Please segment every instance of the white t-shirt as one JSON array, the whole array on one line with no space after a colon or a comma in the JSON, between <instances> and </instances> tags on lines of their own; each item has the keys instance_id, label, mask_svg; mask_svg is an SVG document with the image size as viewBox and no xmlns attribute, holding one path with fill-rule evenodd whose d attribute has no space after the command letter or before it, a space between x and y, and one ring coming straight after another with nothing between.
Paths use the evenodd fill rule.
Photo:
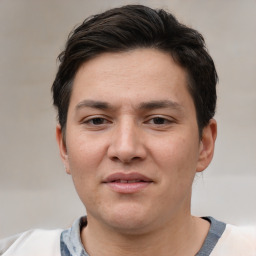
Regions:
<instances>
[{"instance_id":1,"label":"white t-shirt","mask_svg":"<svg viewBox=\"0 0 256 256\"><path fill-rule=\"evenodd\" d=\"M81 227L84 227L87 223L86 218L82 217L75 222L70 229L64 230L51 230L51 231L36 229L38 230L31 230L23 233L0 241L0 255L3 256L88 256L81 243L80 234ZM211 226L208 234L202 247L196 256L256 256L256 227L238 227L228 224L227 225L210 217L206 217L204 218L211 222Z\"/></svg>"},{"instance_id":2,"label":"white t-shirt","mask_svg":"<svg viewBox=\"0 0 256 256\"><path fill-rule=\"evenodd\" d=\"M238 227L231 225L228 224L224 232L210 255L213 256L256 256L256 227Z\"/></svg>"}]
</instances>

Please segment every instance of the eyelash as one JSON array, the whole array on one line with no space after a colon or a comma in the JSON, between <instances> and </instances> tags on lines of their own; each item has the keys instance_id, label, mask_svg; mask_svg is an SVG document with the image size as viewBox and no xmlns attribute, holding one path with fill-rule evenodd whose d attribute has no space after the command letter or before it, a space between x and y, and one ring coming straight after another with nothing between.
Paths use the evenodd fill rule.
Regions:
<instances>
[{"instance_id":1,"label":"eyelash","mask_svg":"<svg viewBox=\"0 0 256 256\"><path fill-rule=\"evenodd\" d=\"M173 123L174 121L175 120L170 120L170 117L169 119L161 116L155 116L153 117L148 117L148 119L143 123L145 124L149 124L157 127L158 126L160 127L169 125ZM88 118L81 123L94 127L100 127L112 123L107 118L99 116L97 118L97 116L95 117Z\"/></svg>"},{"instance_id":2,"label":"eyelash","mask_svg":"<svg viewBox=\"0 0 256 256\"><path fill-rule=\"evenodd\" d=\"M104 117L95 117L87 119L82 122L84 124L95 126L98 126L103 125L107 123L110 123L110 121L109 121ZM94 121L99 122L97 121L102 121L102 122L95 124Z\"/></svg>"},{"instance_id":3,"label":"eyelash","mask_svg":"<svg viewBox=\"0 0 256 256\"><path fill-rule=\"evenodd\" d=\"M156 125L160 125L158 126L162 125L160 126L167 125L173 123L173 120L171 120L161 116L156 116L151 118L147 121L145 122L148 123L154 122L151 124ZM161 121L161 123L156 123L153 121L157 121L157 122Z\"/></svg>"}]
</instances>

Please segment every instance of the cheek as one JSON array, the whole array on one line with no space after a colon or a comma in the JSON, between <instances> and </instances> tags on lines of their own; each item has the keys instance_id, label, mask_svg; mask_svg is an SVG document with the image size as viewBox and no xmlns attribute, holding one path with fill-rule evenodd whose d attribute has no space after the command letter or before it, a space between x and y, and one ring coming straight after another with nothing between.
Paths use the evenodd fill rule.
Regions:
<instances>
[{"instance_id":1,"label":"cheek","mask_svg":"<svg viewBox=\"0 0 256 256\"><path fill-rule=\"evenodd\" d=\"M88 138L88 136L84 136L80 135L81 136L75 136L68 141L67 142L68 157L69 159L71 169L75 171L87 172L94 171L95 166L99 163L103 156L104 147L103 146L99 141Z\"/></svg>"},{"instance_id":2,"label":"cheek","mask_svg":"<svg viewBox=\"0 0 256 256\"><path fill-rule=\"evenodd\" d=\"M85 205L90 204L90 202L98 202L96 188L99 181L99 175L98 170L101 162L102 156L102 151L100 146L98 142L91 140L87 138L85 139L82 137L72 137L72 144L67 142L69 164L72 178L77 192L81 200Z\"/></svg>"},{"instance_id":3,"label":"cheek","mask_svg":"<svg viewBox=\"0 0 256 256\"><path fill-rule=\"evenodd\" d=\"M83 202L89 200L90 195L95 193L93 191L96 185L100 180L99 175L100 175L99 171L99 167L101 163L104 156L102 149L98 141L91 140L87 138L85 139L82 137L73 137L72 144L70 144L71 140L67 141L68 157L70 170L71 174L74 184L79 196Z\"/></svg>"},{"instance_id":4,"label":"cheek","mask_svg":"<svg viewBox=\"0 0 256 256\"><path fill-rule=\"evenodd\" d=\"M196 171L196 167L198 159L198 147L196 146L198 143L196 140L192 139L187 136L178 136L174 138L174 137L167 138L163 141L156 144L157 145L154 149L153 156L154 154L154 159L158 164L161 168L160 169L164 170L169 173L175 176L179 176L188 173L193 173Z\"/></svg>"}]
</instances>

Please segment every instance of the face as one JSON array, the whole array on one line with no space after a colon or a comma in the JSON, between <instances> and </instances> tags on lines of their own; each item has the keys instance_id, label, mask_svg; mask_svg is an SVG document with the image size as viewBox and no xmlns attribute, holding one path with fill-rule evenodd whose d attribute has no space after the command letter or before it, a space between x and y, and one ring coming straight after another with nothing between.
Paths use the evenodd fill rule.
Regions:
<instances>
[{"instance_id":1,"label":"face","mask_svg":"<svg viewBox=\"0 0 256 256\"><path fill-rule=\"evenodd\" d=\"M138 49L132 51L120 53L105 53L87 62L79 69L74 81L67 120L65 144L64 146L61 130L57 126L57 137L62 158L67 168L67 172L71 174L78 194L86 208L89 222L125 232L139 232L167 225L173 221L184 218L190 211L191 188L195 173L206 168L210 161L212 156L216 130L216 123L212 120L204 130L202 140L199 139L195 108L187 87L186 71L178 66L168 54L152 49Z\"/></svg>"}]
</instances>

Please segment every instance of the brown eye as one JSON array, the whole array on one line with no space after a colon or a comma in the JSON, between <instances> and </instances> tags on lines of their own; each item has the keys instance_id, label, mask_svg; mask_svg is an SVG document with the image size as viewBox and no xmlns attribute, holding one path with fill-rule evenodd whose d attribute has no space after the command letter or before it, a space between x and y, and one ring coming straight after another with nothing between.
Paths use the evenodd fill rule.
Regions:
<instances>
[{"instance_id":1,"label":"brown eye","mask_svg":"<svg viewBox=\"0 0 256 256\"><path fill-rule=\"evenodd\" d=\"M152 122L155 124L162 125L160 124L165 124L167 120L163 118L159 117L156 117L152 119Z\"/></svg>"},{"instance_id":2,"label":"brown eye","mask_svg":"<svg viewBox=\"0 0 256 256\"><path fill-rule=\"evenodd\" d=\"M87 121L94 125L100 125L105 123L105 119L103 118L94 118L90 120Z\"/></svg>"},{"instance_id":3,"label":"brown eye","mask_svg":"<svg viewBox=\"0 0 256 256\"><path fill-rule=\"evenodd\" d=\"M157 116L152 116L147 119L145 123L151 125L156 128L157 127L161 128L164 127L171 125L174 121L173 118L169 117Z\"/></svg>"},{"instance_id":4,"label":"brown eye","mask_svg":"<svg viewBox=\"0 0 256 256\"><path fill-rule=\"evenodd\" d=\"M92 118L88 118L82 122L84 124L90 126L98 126L105 125L110 123L106 118L102 117L90 117Z\"/></svg>"}]
</instances>

